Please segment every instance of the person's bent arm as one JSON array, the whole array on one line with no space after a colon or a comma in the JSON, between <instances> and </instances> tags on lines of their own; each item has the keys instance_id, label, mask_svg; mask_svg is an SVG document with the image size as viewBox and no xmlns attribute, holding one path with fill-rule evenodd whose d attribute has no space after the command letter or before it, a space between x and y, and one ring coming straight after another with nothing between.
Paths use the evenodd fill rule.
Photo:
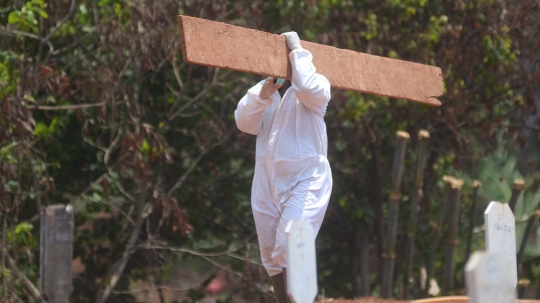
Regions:
<instances>
[{"instance_id":1,"label":"person's bent arm","mask_svg":"<svg viewBox=\"0 0 540 303\"><path fill-rule=\"evenodd\" d=\"M256 135L260 133L262 126L264 110L271 105L275 98L280 98L279 94L276 90L273 94L266 98L262 98L260 94L264 84L268 80L263 80L253 87L249 89L247 93L240 101L235 112L235 118L238 129L246 133Z\"/></svg>"},{"instance_id":2,"label":"person's bent arm","mask_svg":"<svg viewBox=\"0 0 540 303\"><path fill-rule=\"evenodd\" d=\"M322 75L316 73L316 69L312 62L312 54L308 51L302 48L298 48L290 52L289 56L292 67L292 86L296 93L297 99L307 107L314 111L324 113L331 97L329 81Z\"/></svg>"}]
</instances>

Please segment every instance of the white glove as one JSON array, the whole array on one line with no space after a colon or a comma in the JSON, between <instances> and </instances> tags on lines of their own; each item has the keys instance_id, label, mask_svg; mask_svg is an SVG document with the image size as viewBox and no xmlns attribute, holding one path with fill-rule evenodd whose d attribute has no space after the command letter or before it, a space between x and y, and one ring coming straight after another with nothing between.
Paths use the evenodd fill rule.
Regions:
<instances>
[{"instance_id":1,"label":"white glove","mask_svg":"<svg viewBox=\"0 0 540 303\"><path fill-rule=\"evenodd\" d=\"M289 49L293 50L298 49L302 49L302 46L301 46L299 37L297 33L293 31L289 32L286 32L280 35L285 36Z\"/></svg>"}]
</instances>

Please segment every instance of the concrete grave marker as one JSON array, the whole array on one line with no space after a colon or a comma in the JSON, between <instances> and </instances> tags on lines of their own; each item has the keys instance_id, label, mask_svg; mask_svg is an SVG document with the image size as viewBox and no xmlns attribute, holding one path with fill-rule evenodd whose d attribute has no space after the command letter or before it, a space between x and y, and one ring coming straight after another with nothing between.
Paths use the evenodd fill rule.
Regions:
<instances>
[{"instance_id":1,"label":"concrete grave marker","mask_svg":"<svg viewBox=\"0 0 540 303\"><path fill-rule=\"evenodd\" d=\"M51 205L41 211L40 257L40 277L41 293L45 303L67 303L72 289L72 254L73 250L72 246L73 230L73 213L71 205Z\"/></svg>"},{"instance_id":2,"label":"concrete grave marker","mask_svg":"<svg viewBox=\"0 0 540 303\"><path fill-rule=\"evenodd\" d=\"M512 261L505 252L493 253L475 252L470 258L465 267L465 273L467 293L470 298L470 303L512 303L516 302L514 277L513 272L516 268L508 264Z\"/></svg>"},{"instance_id":3,"label":"concrete grave marker","mask_svg":"<svg viewBox=\"0 0 540 303\"><path fill-rule=\"evenodd\" d=\"M496 202L491 202L484 213L485 225L486 251L491 254L502 253L506 255L508 263L505 264L505 270L512 278L512 285L514 289L517 285L518 280L517 273L516 244L515 225L515 218L508 204Z\"/></svg>"},{"instance_id":4,"label":"concrete grave marker","mask_svg":"<svg viewBox=\"0 0 540 303\"><path fill-rule=\"evenodd\" d=\"M287 239L287 289L289 297L294 303L313 303L317 293L317 275L316 266L315 239L312 226L306 221L290 221L286 229Z\"/></svg>"}]
</instances>

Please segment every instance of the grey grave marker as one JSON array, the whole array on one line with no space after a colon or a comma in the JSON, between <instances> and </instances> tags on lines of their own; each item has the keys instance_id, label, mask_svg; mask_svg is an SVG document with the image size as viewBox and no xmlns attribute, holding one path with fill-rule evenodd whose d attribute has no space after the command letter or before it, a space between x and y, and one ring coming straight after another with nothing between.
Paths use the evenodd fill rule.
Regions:
<instances>
[{"instance_id":1,"label":"grey grave marker","mask_svg":"<svg viewBox=\"0 0 540 303\"><path fill-rule=\"evenodd\" d=\"M315 239L312 227L307 221L291 221L286 228L287 240L287 289L289 297L294 303L313 303L317 293L317 277L316 266Z\"/></svg>"},{"instance_id":2,"label":"grey grave marker","mask_svg":"<svg viewBox=\"0 0 540 303\"><path fill-rule=\"evenodd\" d=\"M506 254L508 263L505 264L505 271L510 275L512 284L515 289L518 281L517 272L516 247L515 222L515 218L508 204L496 202L491 202L484 213L485 225L486 251L491 254L500 253Z\"/></svg>"},{"instance_id":3,"label":"grey grave marker","mask_svg":"<svg viewBox=\"0 0 540 303\"><path fill-rule=\"evenodd\" d=\"M494 253L474 252L465 266L465 273L467 293L470 298L470 303L512 303L516 302L514 278L512 272L515 268L508 265L511 261L508 255L504 252Z\"/></svg>"},{"instance_id":4,"label":"grey grave marker","mask_svg":"<svg viewBox=\"0 0 540 303\"><path fill-rule=\"evenodd\" d=\"M67 303L72 289L72 267L71 269L72 255L73 221L73 214L71 205L52 205L41 211L40 262L40 278L41 292L45 302L50 303Z\"/></svg>"}]
</instances>

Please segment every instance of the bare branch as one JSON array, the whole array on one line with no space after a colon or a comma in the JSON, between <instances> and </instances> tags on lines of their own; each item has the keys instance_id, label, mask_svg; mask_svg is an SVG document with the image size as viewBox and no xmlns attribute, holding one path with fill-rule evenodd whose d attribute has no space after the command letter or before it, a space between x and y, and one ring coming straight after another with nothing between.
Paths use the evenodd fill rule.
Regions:
<instances>
[{"instance_id":1,"label":"bare branch","mask_svg":"<svg viewBox=\"0 0 540 303\"><path fill-rule=\"evenodd\" d=\"M118 294L132 294L156 290L160 290L179 291L184 291L199 287L206 281L203 280L202 282L196 285L191 286L183 288L173 288L161 286L162 287L157 287L142 289L130 291L114 291L111 293Z\"/></svg>"},{"instance_id":2,"label":"bare branch","mask_svg":"<svg viewBox=\"0 0 540 303\"><path fill-rule=\"evenodd\" d=\"M230 269L219 263L206 257L201 257L204 259L217 267L222 269L245 280L246 278L241 274L231 269ZM259 289L259 291L260 291L266 295L269 295L269 293L263 289L258 285L256 284L254 284L252 285Z\"/></svg>"},{"instance_id":3,"label":"bare branch","mask_svg":"<svg viewBox=\"0 0 540 303\"><path fill-rule=\"evenodd\" d=\"M111 142L105 152L104 159L103 161L105 165L108 165L111 152L115 149L118 144L119 143L123 133L122 128L120 128L115 138L113 140L111 134Z\"/></svg>"},{"instance_id":4,"label":"bare branch","mask_svg":"<svg viewBox=\"0 0 540 303\"><path fill-rule=\"evenodd\" d=\"M174 192L174 191L182 186L184 182L192 171L193 171L200 161L208 151L201 151L201 152L197 157L191 164L187 170L184 173L177 181L169 190L167 193L168 196L171 196Z\"/></svg>"},{"instance_id":5,"label":"bare branch","mask_svg":"<svg viewBox=\"0 0 540 303\"><path fill-rule=\"evenodd\" d=\"M216 86L219 81L218 82L218 78L219 70L221 69L216 68L214 74L212 81L198 94L190 100L175 112L168 117L168 120L171 121L192 105L192 104L196 102L206 95L207 92L215 86ZM169 114L175 109L179 99L177 99L169 111ZM233 72L231 71L227 71L220 76L225 77L231 73Z\"/></svg>"},{"instance_id":6,"label":"bare branch","mask_svg":"<svg viewBox=\"0 0 540 303\"><path fill-rule=\"evenodd\" d=\"M127 244L126 245L122 256L113 266L106 279L103 280L106 282L104 290L99 292L95 303L102 303L106 302L111 293L120 279L123 273L128 261L131 256L136 250L136 244L139 236L140 230L144 221L144 217L143 214L145 210L146 202L146 198L145 193L146 189L141 189L141 193L138 199L139 208L138 211L136 224L133 228Z\"/></svg>"},{"instance_id":7,"label":"bare branch","mask_svg":"<svg viewBox=\"0 0 540 303\"><path fill-rule=\"evenodd\" d=\"M5 35L9 35L11 36L15 34L16 35L27 37L38 40L42 40L38 35L22 31L14 29L12 29L9 27L4 26L0 25L0 33Z\"/></svg>"},{"instance_id":8,"label":"bare branch","mask_svg":"<svg viewBox=\"0 0 540 303\"><path fill-rule=\"evenodd\" d=\"M189 175L195 168L203 157L214 148L222 144L227 141L230 135L230 133L229 133L223 137L223 139L206 149L202 151L201 152L197 157L191 164L190 166L184 173L177 181L169 190L166 194L171 197L175 190L176 190L181 187Z\"/></svg>"},{"instance_id":9,"label":"bare branch","mask_svg":"<svg viewBox=\"0 0 540 303\"><path fill-rule=\"evenodd\" d=\"M215 257L227 255L231 254L238 251L239 250L245 246L246 245L242 245L232 250L224 252L214 253L205 253L186 248L182 248L166 246L165 245L161 246L157 245L156 246L150 245L143 245L137 247L138 249L153 250L167 250L175 252L179 252L188 253L196 256L205 257Z\"/></svg>"},{"instance_id":10,"label":"bare branch","mask_svg":"<svg viewBox=\"0 0 540 303\"><path fill-rule=\"evenodd\" d=\"M3 216L3 220L2 243L2 249L1 253L2 253L1 265L4 289L4 301L7 301L7 292L8 294L7 287L7 276L5 273L5 261L7 253L7 251L3 248L6 247L7 225L7 214L6 210L7 208L7 204L4 200L5 205L4 209L2 209Z\"/></svg>"},{"instance_id":11,"label":"bare branch","mask_svg":"<svg viewBox=\"0 0 540 303\"><path fill-rule=\"evenodd\" d=\"M51 53L54 51L54 47L51 41L46 41L40 37L38 35L18 30L12 29L9 26L7 27L0 25L0 34L5 35L11 36L16 35L22 36L34 39L39 40L43 43L44 42L46 42L49 47Z\"/></svg>"},{"instance_id":12,"label":"bare branch","mask_svg":"<svg viewBox=\"0 0 540 303\"><path fill-rule=\"evenodd\" d=\"M34 285L30 279L20 270L4 247L2 247L2 251L6 258L8 264L15 276L19 277L23 283L24 286L27 290L29 294L34 300L36 302L41 302L41 295L38 288Z\"/></svg>"},{"instance_id":13,"label":"bare branch","mask_svg":"<svg viewBox=\"0 0 540 303\"><path fill-rule=\"evenodd\" d=\"M265 266L261 263L250 260L245 257L240 256L233 254L227 254L227 256L241 260L252 264L255 265L262 266L260 267Z\"/></svg>"},{"instance_id":14,"label":"bare branch","mask_svg":"<svg viewBox=\"0 0 540 303\"><path fill-rule=\"evenodd\" d=\"M41 105L34 105L33 107L27 106L28 109L33 110L44 110L48 111L63 110L69 110L80 109L85 108L100 107L105 105L105 102L101 102L99 103L88 104L68 105L51 106Z\"/></svg>"},{"instance_id":15,"label":"bare branch","mask_svg":"<svg viewBox=\"0 0 540 303\"><path fill-rule=\"evenodd\" d=\"M33 167L33 158L30 152L26 152L25 154L27 157L28 162L29 170L31 173L34 187L35 195L36 199L37 209L41 209L42 207L41 192L40 194L39 184L36 173Z\"/></svg>"},{"instance_id":16,"label":"bare branch","mask_svg":"<svg viewBox=\"0 0 540 303\"><path fill-rule=\"evenodd\" d=\"M107 172L101 175L101 176L91 183L77 196L80 197L84 195L90 191L94 185L101 183L109 174L109 172ZM126 153L125 153L117 159L117 163L122 161L130 154Z\"/></svg>"},{"instance_id":17,"label":"bare branch","mask_svg":"<svg viewBox=\"0 0 540 303\"><path fill-rule=\"evenodd\" d=\"M72 0L71 3L70 8L67 14L66 15L54 29L50 31L48 35L43 39L43 42L47 42L54 34L55 33L70 19L75 12L75 11L77 0Z\"/></svg>"},{"instance_id":18,"label":"bare branch","mask_svg":"<svg viewBox=\"0 0 540 303\"><path fill-rule=\"evenodd\" d=\"M184 83L180 76L177 61L177 56L173 56L173 60L172 63L174 74L179 85L181 89L184 89Z\"/></svg>"}]
</instances>

